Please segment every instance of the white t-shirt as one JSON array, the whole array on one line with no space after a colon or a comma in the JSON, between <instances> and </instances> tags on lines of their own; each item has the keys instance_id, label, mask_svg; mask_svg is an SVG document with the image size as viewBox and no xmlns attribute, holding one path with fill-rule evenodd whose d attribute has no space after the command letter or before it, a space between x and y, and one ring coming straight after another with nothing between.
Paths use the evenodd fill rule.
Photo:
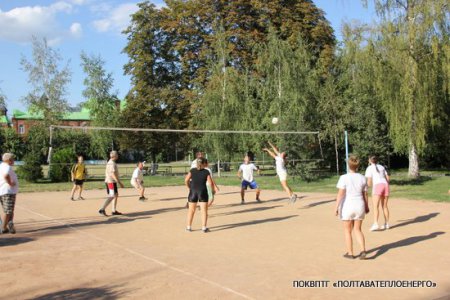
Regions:
<instances>
[{"instance_id":1,"label":"white t-shirt","mask_svg":"<svg viewBox=\"0 0 450 300\"><path fill-rule=\"evenodd\" d=\"M367 183L366 178L362 175L358 173L349 173L341 176L340 177L336 187L340 189L344 189L346 192L346 196L345 194L346 199L353 198L363 198L363 192L367 190Z\"/></svg>"},{"instance_id":2,"label":"white t-shirt","mask_svg":"<svg viewBox=\"0 0 450 300\"><path fill-rule=\"evenodd\" d=\"M365 177L370 178L372 178L373 184L374 187L376 184L383 183L387 184L388 183L386 179L387 173L386 169L381 165L377 164L376 165L372 164L366 169L365 176ZM377 171L378 168L378 173Z\"/></svg>"},{"instance_id":3,"label":"white t-shirt","mask_svg":"<svg viewBox=\"0 0 450 300\"><path fill-rule=\"evenodd\" d=\"M119 178L118 168L116 163L114 160L110 159L107 164L106 166L105 175L105 182L108 183L115 183L115 181L112 176L114 174L116 174L117 178Z\"/></svg>"},{"instance_id":4,"label":"white t-shirt","mask_svg":"<svg viewBox=\"0 0 450 300\"><path fill-rule=\"evenodd\" d=\"M194 159L191 164L191 170L193 168L197 168L197 159Z\"/></svg>"},{"instance_id":5,"label":"white t-shirt","mask_svg":"<svg viewBox=\"0 0 450 300\"><path fill-rule=\"evenodd\" d=\"M140 168L138 166L133 172L130 183L133 185L137 184L136 183L136 179L138 179L138 182L141 183L143 182L143 174L142 170L138 169Z\"/></svg>"},{"instance_id":6,"label":"white t-shirt","mask_svg":"<svg viewBox=\"0 0 450 300\"><path fill-rule=\"evenodd\" d=\"M17 194L18 190L18 181L17 176L12 167L8 164L4 162L3 161L0 165L0 196L8 194ZM16 183L12 188L7 182L5 178L8 174L9 175L11 180Z\"/></svg>"},{"instance_id":7,"label":"white t-shirt","mask_svg":"<svg viewBox=\"0 0 450 300\"><path fill-rule=\"evenodd\" d=\"M275 158L276 166L276 170L277 174L283 173L287 173L286 167L285 166L285 162L283 158L279 155L278 154Z\"/></svg>"},{"instance_id":8,"label":"white t-shirt","mask_svg":"<svg viewBox=\"0 0 450 300\"><path fill-rule=\"evenodd\" d=\"M258 168L252 163L248 163L250 164L241 164L239 168L239 171L242 172L242 179L248 182L252 182L254 180L253 175L253 171L258 170Z\"/></svg>"}]
</instances>

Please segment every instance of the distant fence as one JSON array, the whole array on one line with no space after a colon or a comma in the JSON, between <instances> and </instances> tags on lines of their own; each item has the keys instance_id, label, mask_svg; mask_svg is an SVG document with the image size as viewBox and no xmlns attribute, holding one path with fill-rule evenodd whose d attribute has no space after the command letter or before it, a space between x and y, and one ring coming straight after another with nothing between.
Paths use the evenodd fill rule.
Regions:
<instances>
[{"instance_id":1,"label":"distant fence","mask_svg":"<svg viewBox=\"0 0 450 300\"><path fill-rule=\"evenodd\" d=\"M191 167L191 162L175 162L171 163L147 163L144 167L144 176L183 176L187 174ZM216 161L208 164L215 177L225 177L236 176L242 161L238 162L230 162ZM105 174L106 161L85 161L88 178L104 178ZM269 161L255 161L254 164L259 167L261 176L274 176L276 173L274 161ZM136 164L128 163L118 163L120 177L125 178L131 178L132 174L136 167ZM298 165L315 163L318 160L289 160L287 164L289 173L294 176L298 175L296 170L293 166ZM330 173L329 168L317 167L313 167L310 171L320 174L326 174ZM48 177L48 165L44 165L43 168L44 176ZM74 165L72 164L63 164L66 165Z\"/></svg>"}]
</instances>

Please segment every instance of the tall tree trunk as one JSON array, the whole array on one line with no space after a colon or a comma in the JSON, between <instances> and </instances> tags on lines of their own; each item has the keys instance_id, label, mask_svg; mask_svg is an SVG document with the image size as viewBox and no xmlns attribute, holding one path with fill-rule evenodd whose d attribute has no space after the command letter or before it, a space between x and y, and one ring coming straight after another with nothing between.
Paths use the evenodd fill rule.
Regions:
<instances>
[{"instance_id":1,"label":"tall tree trunk","mask_svg":"<svg viewBox=\"0 0 450 300\"><path fill-rule=\"evenodd\" d=\"M417 178L420 176L419 171L419 161L416 146L413 144L411 144L409 152L409 165L408 176L412 178Z\"/></svg>"},{"instance_id":2,"label":"tall tree trunk","mask_svg":"<svg viewBox=\"0 0 450 300\"><path fill-rule=\"evenodd\" d=\"M411 123L409 137L410 142L409 151L409 165L408 176L412 178L419 178L419 166L417 148L417 104L416 100L417 92L417 63L415 59L415 46L416 30L414 22L416 16L414 10L415 9L413 0L407 0L408 37L409 47L408 58L409 62L407 72L407 76L409 77L407 94L405 95L410 99L405 99L410 103Z\"/></svg>"}]
</instances>

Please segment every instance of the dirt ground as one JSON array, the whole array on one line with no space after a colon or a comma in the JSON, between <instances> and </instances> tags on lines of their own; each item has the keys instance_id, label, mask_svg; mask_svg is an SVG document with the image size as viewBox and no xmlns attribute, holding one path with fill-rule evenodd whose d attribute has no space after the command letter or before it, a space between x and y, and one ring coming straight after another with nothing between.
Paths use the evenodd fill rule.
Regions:
<instances>
[{"instance_id":1,"label":"dirt ground","mask_svg":"<svg viewBox=\"0 0 450 300\"><path fill-rule=\"evenodd\" d=\"M184 208L187 191L185 187L166 187L147 189L148 202L138 202L135 191L131 189L120 190L119 209L125 215L105 218L97 212L105 196L102 190L85 191L85 200L71 202L67 192L18 194L15 219L17 234L0 235L0 299L250 299L343 299L353 297L364 299L450 299L450 204L395 199L391 200L391 230L370 233L371 213L363 224L368 253L368 260L351 260L341 257L345 250L342 224L334 215L334 195L299 193L301 197L294 206L288 204L282 191L262 191L262 204L254 203L254 192L247 193L247 204L240 205L239 187L222 187L210 212L210 233L202 233L200 229L200 214L196 213L193 232L185 232L186 209ZM394 288L332 287L333 283L345 284L346 280L356 282L374 280L431 280L437 287ZM306 281L330 281L328 287L293 287L293 280L303 286ZM355 254L360 252L355 243Z\"/></svg>"}]
</instances>

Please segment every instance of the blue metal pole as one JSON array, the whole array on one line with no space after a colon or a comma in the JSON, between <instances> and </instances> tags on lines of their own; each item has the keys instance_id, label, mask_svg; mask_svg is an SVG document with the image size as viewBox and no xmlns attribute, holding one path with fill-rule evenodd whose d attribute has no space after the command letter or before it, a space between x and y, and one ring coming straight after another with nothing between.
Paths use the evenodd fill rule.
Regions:
<instances>
[{"instance_id":1,"label":"blue metal pole","mask_svg":"<svg viewBox=\"0 0 450 300\"><path fill-rule=\"evenodd\" d=\"M348 163L349 153L348 149L349 151L348 142L348 132L346 131L344 131L345 137L345 146L346 162L346 170L347 174L349 172L348 167Z\"/></svg>"}]
</instances>

